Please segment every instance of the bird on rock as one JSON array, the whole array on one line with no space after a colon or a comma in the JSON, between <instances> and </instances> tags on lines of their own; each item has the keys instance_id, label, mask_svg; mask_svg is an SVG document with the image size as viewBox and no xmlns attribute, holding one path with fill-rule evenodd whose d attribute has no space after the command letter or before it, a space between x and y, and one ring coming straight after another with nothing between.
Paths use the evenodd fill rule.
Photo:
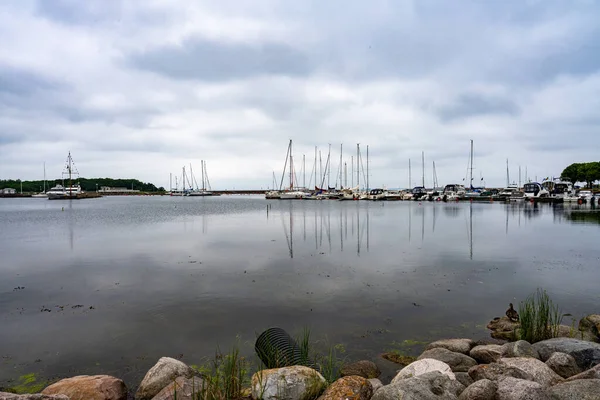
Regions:
<instances>
[{"instance_id":1,"label":"bird on rock","mask_svg":"<svg viewBox=\"0 0 600 400\"><path fill-rule=\"evenodd\" d=\"M513 308L513 304L511 303L509 304L509 308L506 312L506 315L510 320L514 322L518 322L519 320L519 315L517 311Z\"/></svg>"}]
</instances>

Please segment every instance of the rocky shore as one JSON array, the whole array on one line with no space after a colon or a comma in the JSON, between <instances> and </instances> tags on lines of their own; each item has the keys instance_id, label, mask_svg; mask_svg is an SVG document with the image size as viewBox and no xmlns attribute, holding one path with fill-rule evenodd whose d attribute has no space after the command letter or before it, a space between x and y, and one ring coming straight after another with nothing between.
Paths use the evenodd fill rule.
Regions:
<instances>
[{"instance_id":1,"label":"rocky shore","mask_svg":"<svg viewBox=\"0 0 600 400\"><path fill-rule=\"evenodd\" d=\"M250 385L240 399L287 400L370 400L521 400L599 400L600 394L600 315L590 315L581 320L578 328L560 329L560 337L541 341L533 344L521 340L498 344L462 338L441 340L430 343L416 360L400 369L390 382L383 383L378 378L381 372L374 362L365 360L345 365L340 370L340 378L328 385L326 380L317 370L304 366L293 366L259 371L253 374ZM206 396L206 377L179 360L163 357L146 373L135 394L135 400L190 400L215 398ZM39 394L24 394L0 393L0 400L128 400L128 392L124 382L116 377L101 375L97 376L78 376L61 380L47 387ZM494 337L499 337L498 332L510 332L514 324L504 317L493 320L490 324Z\"/></svg>"}]
</instances>

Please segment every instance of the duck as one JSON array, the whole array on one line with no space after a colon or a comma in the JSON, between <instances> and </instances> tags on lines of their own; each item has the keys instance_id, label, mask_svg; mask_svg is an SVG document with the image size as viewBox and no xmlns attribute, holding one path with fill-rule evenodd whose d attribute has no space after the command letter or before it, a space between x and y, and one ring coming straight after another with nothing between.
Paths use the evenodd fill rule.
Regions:
<instances>
[{"instance_id":1,"label":"duck","mask_svg":"<svg viewBox=\"0 0 600 400\"><path fill-rule=\"evenodd\" d=\"M518 322L519 320L519 315L517 311L513 308L513 304L511 303L509 304L509 308L506 312L506 315L510 320L514 322Z\"/></svg>"}]
</instances>

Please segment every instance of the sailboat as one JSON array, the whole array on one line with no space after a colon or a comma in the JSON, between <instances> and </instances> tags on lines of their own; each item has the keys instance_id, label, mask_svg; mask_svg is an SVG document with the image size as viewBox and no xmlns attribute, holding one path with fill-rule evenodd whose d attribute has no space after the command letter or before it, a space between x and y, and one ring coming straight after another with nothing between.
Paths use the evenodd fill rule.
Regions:
<instances>
[{"instance_id":1,"label":"sailboat","mask_svg":"<svg viewBox=\"0 0 600 400\"><path fill-rule=\"evenodd\" d=\"M470 177L469 186L465 195L465 197L478 197L482 194L481 193L480 191L473 187L473 140L470 140L471 145L470 158L470 165L469 169L470 173Z\"/></svg>"},{"instance_id":2,"label":"sailboat","mask_svg":"<svg viewBox=\"0 0 600 400\"><path fill-rule=\"evenodd\" d=\"M79 177L79 174L75 166L70 151L68 154L67 163L65 167L66 172L63 170L63 185L58 185L50 189L47 193L49 200L70 199L80 199L83 192L79 184L73 184L73 176ZM68 174L68 185L66 188L64 185L64 176Z\"/></svg>"},{"instance_id":3,"label":"sailboat","mask_svg":"<svg viewBox=\"0 0 600 400\"><path fill-rule=\"evenodd\" d=\"M201 159L201 181L203 187L199 188L195 178L192 171L191 164L190 167L190 171L191 177L193 181L196 185L196 189L188 192L186 196L218 196L220 195L211 191L210 183L208 177L206 167L206 161Z\"/></svg>"},{"instance_id":4,"label":"sailboat","mask_svg":"<svg viewBox=\"0 0 600 400\"><path fill-rule=\"evenodd\" d=\"M48 198L48 196L46 193L46 177L45 162L44 165L44 175L43 188L43 192L36 194L35 194L30 197L35 198Z\"/></svg>"}]
</instances>

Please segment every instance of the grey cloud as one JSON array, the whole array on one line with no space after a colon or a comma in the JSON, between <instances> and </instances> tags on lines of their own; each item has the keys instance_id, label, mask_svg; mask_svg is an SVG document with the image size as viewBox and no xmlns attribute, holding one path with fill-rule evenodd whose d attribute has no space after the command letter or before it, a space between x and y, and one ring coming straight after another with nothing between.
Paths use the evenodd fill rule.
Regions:
<instances>
[{"instance_id":1,"label":"grey cloud","mask_svg":"<svg viewBox=\"0 0 600 400\"><path fill-rule=\"evenodd\" d=\"M447 122L475 116L500 114L500 115L516 116L520 110L517 104L513 101L509 99L497 97L480 95L481 94L463 94L458 97L454 103L440 108L435 112L443 121Z\"/></svg>"},{"instance_id":2,"label":"grey cloud","mask_svg":"<svg viewBox=\"0 0 600 400\"><path fill-rule=\"evenodd\" d=\"M213 81L220 81L245 78L264 75L277 75L300 76L308 75L312 69L311 63L305 54L285 44L269 43L250 45L223 43L199 39L187 40L182 46L169 46L130 55L128 64L136 68L153 72L175 79Z\"/></svg>"},{"instance_id":3,"label":"grey cloud","mask_svg":"<svg viewBox=\"0 0 600 400\"><path fill-rule=\"evenodd\" d=\"M64 24L81 25L91 24L101 22L118 18L121 7L120 2L116 2L100 0L88 0L84 1L72 0L54 0L50 1L42 0L38 0L36 4L36 10L37 14L44 17Z\"/></svg>"},{"instance_id":4,"label":"grey cloud","mask_svg":"<svg viewBox=\"0 0 600 400\"><path fill-rule=\"evenodd\" d=\"M5 65L0 65L0 96L3 94L8 94L20 96L25 96L30 95L40 90L56 90L64 88L64 84L53 79L34 72Z\"/></svg>"}]
</instances>

